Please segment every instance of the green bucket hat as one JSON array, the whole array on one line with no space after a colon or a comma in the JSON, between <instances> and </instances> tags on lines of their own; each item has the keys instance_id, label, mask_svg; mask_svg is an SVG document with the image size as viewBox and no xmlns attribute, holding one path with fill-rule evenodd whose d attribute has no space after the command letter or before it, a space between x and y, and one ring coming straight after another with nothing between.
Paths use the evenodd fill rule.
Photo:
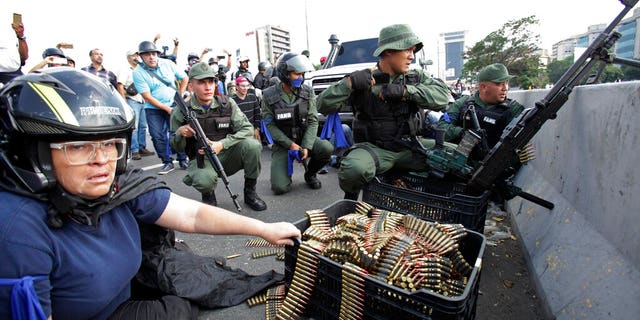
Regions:
<instances>
[{"instance_id":1,"label":"green bucket hat","mask_svg":"<svg viewBox=\"0 0 640 320\"><path fill-rule=\"evenodd\" d=\"M416 47L414 53L422 49L423 45L417 36L413 32L409 26L405 24L397 24L395 25L387 26L381 30L378 39L378 46L373 55L377 57L381 55L386 50L405 50L415 45Z\"/></svg>"},{"instance_id":2,"label":"green bucket hat","mask_svg":"<svg viewBox=\"0 0 640 320\"><path fill-rule=\"evenodd\" d=\"M208 63L203 61L195 64L190 69L188 74L189 78L194 79L200 80L208 78L216 78L216 75L212 68Z\"/></svg>"},{"instance_id":3,"label":"green bucket hat","mask_svg":"<svg viewBox=\"0 0 640 320\"><path fill-rule=\"evenodd\" d=\"M491 82L500 83L510 80L514 76L509 76L507 68L503 64L499 63L495 63L481 69L478 74L478 82L491 81Z\"/></svg>"}]
</instances>

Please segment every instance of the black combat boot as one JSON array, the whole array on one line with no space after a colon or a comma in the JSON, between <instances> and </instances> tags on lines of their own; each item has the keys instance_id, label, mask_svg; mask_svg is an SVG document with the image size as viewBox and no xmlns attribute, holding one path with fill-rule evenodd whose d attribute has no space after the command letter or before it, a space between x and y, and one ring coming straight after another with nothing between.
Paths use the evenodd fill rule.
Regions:
<instances>
[{"instance_id":1,"label":"black combat boot","mask_svg":"<svg viewBox=\"0 0 640 320\"><path fill-rule=\"evenodd\" d=\"M306 184L312 189L320 189L322 185L321 184L320 180L317 177L315 173L311 174L308 173L310 172L305 172L304 177Z\"/></svg>"},{"instance_id":2,"label":"black combat boot","mask_svg":"<svg viewBox=\"0 0 640 320\"><path fill-rule=\"evenodd\" d=\"M359 192L352 193L350 192L345 192L344 197L344 199L348 200L352 200L357 201L359 196Z\"/></svg>"},{"instance_id":3,"label":"black combat boot","mask_svg":"<svg viewBox=\"0 0 640 320\"><path fill-rule=\"evenodd\" d=\"M213 191L209 193L202 193L202 203L214 206L217 206L217 202L215 194Z\"/></svg>"},{"instance_id":4,"label":"black combat boot","mask_svg":"<svg viewBox=\"0 0 640 320\"><path fill-rule=\"evenodd\" d=\"M262 211L267 209L266 203L257 195L256 190L256 179L245 178L244 191L244 202L255 211Z\"/></svg>"},{"instance_id":5,"label":"black combat boot","mask_svg":"<svg viewBox=\"0 0 640 320\"><path fill-rule=\"evenodd\" d=\"M313 158L311 158L307 167L307 171L305 172L304 177L306 184L312 189L320 189L322 185L320 181L317 177L316 174L324 165L328 163L328 160L323 162L317 161Z\"/></svg>"}]
</instances>

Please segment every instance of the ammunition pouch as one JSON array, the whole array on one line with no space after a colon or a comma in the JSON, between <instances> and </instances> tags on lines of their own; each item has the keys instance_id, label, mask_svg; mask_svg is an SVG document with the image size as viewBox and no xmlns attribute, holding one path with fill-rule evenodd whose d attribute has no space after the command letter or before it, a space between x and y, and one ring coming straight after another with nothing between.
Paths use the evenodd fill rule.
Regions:
<instances>
[{"instance_id":1,"label":"ammunition pouch","mask_svg":"<svg viewBox=\"0 0 640 320\"><path fill-rule=\"evenodd\" d=\"M384 101L370 91L352 93L351 98L355 114L353 126L354 142L369 142L381 148L395 152L401 151L411 147L410 143L408 143L410 136L419 134L419 132L413 124L410 125L408 121L413 121L412 117L419 109L413 101L401 101L395 97L388 101ZM406 85L414 85L419 83L419 74L414 71L413 70L401 77L395 79L391 84L385 83L378 84L376 80L376 87L390 88L394 88L390 94L396 96L402 93Z\"/></svg>"},{"instance_id":2,"label":"ammunition pouch","mask_svg":"<svg viewBox=\"0 0 640 320\"><path fill-rule=\"evenodd\" d=\"M312 94L312 89L307 86L303 86L298 93L297 98L293 103L288 104L283 101L278 92L274 87L270 87L263 92L263 97L269 106L273 111L275 125L288 137L298 144L300 144L307 127L307 118L309 106L309 99Z\"/></svg>"},{"instance_id":3,"label":"ammunition pouch","mask_svg":"<svg viewBox=\"0 0 640 320\"><path fill-rule=\"evenodd\" d=\"M223 100L216 100L220 104L216 109L201 111L200 112L196 111L196 119L202 128L207 139L214 141L218 141L233 133L235 129L231 120L232 110ZM185 151L189 158L194 158L198 156L197 150L203 146L197 146L197 139L187 139L187 145Z\"/></svg>"}]
</instances>

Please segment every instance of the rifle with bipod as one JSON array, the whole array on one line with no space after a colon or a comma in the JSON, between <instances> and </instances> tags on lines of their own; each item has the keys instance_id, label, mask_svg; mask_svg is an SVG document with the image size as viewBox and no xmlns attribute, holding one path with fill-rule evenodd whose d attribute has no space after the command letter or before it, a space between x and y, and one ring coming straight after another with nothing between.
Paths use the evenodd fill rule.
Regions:
<instances>
[{"instance_id":1,"label":"rifle with bipod","mask_svg":"<svg viewBox=\"0 0 640 320\"><path fill-rule=\"evenodd\" d=\"M489 189L493 187L496 180L510 167L514 152L525 147L546 121L555 119L558 111L568 99L569 95L574 87L579 84L586 75L591 72L592 68L599 63L605 64L610 63L614 60L609 52L621 35L614 30L627 13L635 6L638 0L619 0L625 7L591 44L573 65L566 72L543 99L535 103L535 107L527 109L506 127L499 141L484 158L474 172L468 182L472 188L481 189Z\"/></svg>"}]
</instances>

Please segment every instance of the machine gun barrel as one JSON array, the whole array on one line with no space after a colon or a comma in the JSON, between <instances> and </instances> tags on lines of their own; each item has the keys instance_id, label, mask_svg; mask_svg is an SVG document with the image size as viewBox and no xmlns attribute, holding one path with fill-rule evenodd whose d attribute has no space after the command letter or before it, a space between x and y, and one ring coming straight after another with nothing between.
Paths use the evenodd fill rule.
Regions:
<instances>
[{"instance_id":1,"label":"machine gun barrel","mask_svg":"<svg viewBox=\"0 0 640 320\"><path fill-rule=\"evenodd\" d=\"M506 127L499 141L482 160L469 181L469 186L487 189L491 187L494 182L510 164L514 151L523 148L533 137L547 120L555 119L557 112L567 100L572 90L586 74L588 74L594 65L599 62L609 62L610 58L609 50L620 36L614 29L624 17L636 4L639 0L619 0L626 6L593 42L575 63L571 66L543 99L535 103L535 107L527 109L518 117L513 119L511 123Z\"/></svg>"},{"instance_id":2,"label":"machine gun barrel","mask_svg":"<svg viewBox=\"0 0 640 320\"><path fill-rule=\"evenodd\" d=\"M237 199L239 195L233 193L230 188L230 182L220 161L215 152L206 140L206 136L196 117L195 111L189 108L184 100L177 91L174 99L183 113L187 122L196 132L194 137L198 142L199 147L204 151L205 155L212 165L218 176L223 182L237 210L241 211L242 209Z\"/></svg>"}]
</instances>

